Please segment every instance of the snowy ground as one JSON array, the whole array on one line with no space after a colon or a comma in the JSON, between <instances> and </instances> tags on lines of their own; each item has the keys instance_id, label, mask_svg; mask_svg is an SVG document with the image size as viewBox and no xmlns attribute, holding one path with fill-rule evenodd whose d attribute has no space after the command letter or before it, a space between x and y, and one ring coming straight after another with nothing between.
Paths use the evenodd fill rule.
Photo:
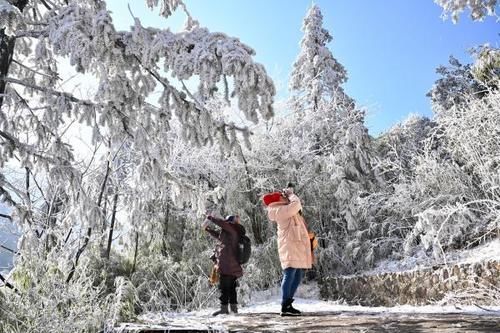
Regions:
<instances>
[{"instance_id":1,"label":"snowy ground","mask_svg":"<svg viewBox=\"0 0 500 333\"><path fill-rule=\"evenodd\" d=\"M378 263L374 269L366 272L367 275L372 275L390 272L396 272L421 269L438 264L444 264L467 263L491 260L500 260L500 239L495 239L495 240L468 250L458 250L447 252L445 260L437 261L433 258L428 256L422 251L412 256L399 261L389 260L384 260Z\"/></svg>"},{"instance_id":2,"label":"snowy ground","mask_svg":"<svg viewBox=\"0 0 500 333\"><path fill-rule=\"evenodd\" d=\"M148 329L171 328L185 328L223 332L227 331L224 324L229 320L233 323L241 320L242 325L248 324L248 314L275 314L276 322L279 323L280 300L278 288L272 290L256 293L252 298L251 304L240 308L240 315L224 315L212 317L211 313L217 309L212 308L194 312L176 313L153 313L142 315L139 319L137 324L123 323L117 329L118 333L122 329L131 332L142 329L147 325ZM351 306L337 302L322 301L318 299L319 290L315 284L300 286L294 305L305 313L340 313L344 315L376 315L387 317L405 314L413 315L420 314L448 314L500 316L500 306L486 309L473 306L458 307L454 306L412 306L404 305L396 307L373 307Z\"/></svg>"},{"instance_id":3,"label":"snowy ground","mask_svg":"<svg viewBox=\"0 0 500 333\"><path fill-rule=\"evenodd\" d=\"M252 294L250 298L244 306L240 306L240 315L224 315L216 317L212 317L211 313L215 311L215 307L198 311L181 313L151 313L142 315L138 319L138 324L131 324L123 323L118 330L126 328L127 332L133 331L135 326L138 330L146 324L150 329L159 328L186 328L224 332L228 331L223 325L229 321L233 323L241 319L242 325L249 320L247 315L264 314L276 314L276 319L280 310L280 291L278 287L273 289ZM344 315L363 316L363 314L387 317L403 315L413 316L417 315L456 314L458 319L461 315L495 316L500 317L500 306L494 307L482 308L475 306L440 306L436 305L420 306L403 305L395 307L373 307L351 306L337 302L325 301L320 300L319 289L316 284L301 285L297 293L294 305L305 313L340 313ZM421 269L427 267L441 263L467 263L493 259L500 260L500 241L498 239L469 250L455 251L447 254L446 261L438 262L427 256L423 252L401 261L394 261L388 260L380 262L375 268L367 273L373 274Z\"/></svg>"}]
</instances>

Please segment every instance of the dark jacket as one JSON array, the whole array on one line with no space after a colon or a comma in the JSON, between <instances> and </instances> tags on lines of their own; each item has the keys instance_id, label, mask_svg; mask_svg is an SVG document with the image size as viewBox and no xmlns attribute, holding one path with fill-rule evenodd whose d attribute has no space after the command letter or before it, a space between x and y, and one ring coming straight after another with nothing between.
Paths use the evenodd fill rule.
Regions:
<instances>
[{"instance_id":1,"label":"dark jacket","mask_svg":"<svg viewBox=\"0 0 500 333\"><path fill-rule=\"evenodd\" d=\"M214 217L208 217L212 222L220 227L220 232L209 228L205 229L211 236L218 240L218 243L215 249L215 258L219 274L233 276L238 278L244 274L241 266L238 261L237 251L238 247L238 243L240 236L245 234L245 230L243 226L239 224L235 224L227 222L225 220Z\"/></svg>"}]
</instances>

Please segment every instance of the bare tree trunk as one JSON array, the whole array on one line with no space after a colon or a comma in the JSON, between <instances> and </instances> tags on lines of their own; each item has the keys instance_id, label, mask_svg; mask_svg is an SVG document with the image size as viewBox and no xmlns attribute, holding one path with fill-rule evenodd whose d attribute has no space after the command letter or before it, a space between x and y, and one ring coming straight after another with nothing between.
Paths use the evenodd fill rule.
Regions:
<instances>
[{"instance_id":1,"label":"bare tree trunk","mask_svg":"<svg viewBox=\"0 0 500 333\"><path fill-rule=\"evenodd\" d=\"M109 259L110 255L111 248L113 235L114 230L116 213L117 208L118 196L117 192L114 196L113 201L113 208L111 222L109 233L107 246L106 253L106 258Z\"/></svg>"},{"instance_id":2,"label":"bare tree trunk","mask_svg":"<svg viewBox=\"0 0 500 333\"><path fill-rule=\"evenodd\" d=\"M3 104L4 97L7 82L3 79L7 77L9 71L10 65L13 59L15 44L16 40L14 36L8 36L5 32L5 28L0 29L0 108ZM21 13L27 4L28 0L14 0L9 2L20 10Z\"/></svg>"},{"instance_id":3,"label":"bare tree trunk","mask_svg":"<svg viewBox=\"0 0 500 333\"><path fill-rule=\"evenodd\" d=\"M106 230L107 228L107 209L108 201L108 197L107 195L105 199L104 198L103 214L104 218L103 219L102 230L103 234Z\"/></svg>"},{"instance_id":4,"label":"bare tree trunk","mask_svg":"<svg viewBox=\"0 0 500 333\"><path fill-rule=\"evenodd\" d=\"M162 255L166 257L168 255L167 240L168 235L169 231L169 224L170 210L170 206L167 204L166 214L165 217L162 230L163 231L162 238L162 251L161 249Z\"/></svg>"},{"instance_id":5,"label":"bare tree trunk","mask_svg":"<svg viewBox=\"0 0 500 333\"><path fill-rule=\"evenodd\" d=\"M85 238L84 243L81 248L79 248L75 257L75 260L69 273L67 278L66 283L69 283L71 280L73 276L75 271L78 264L79 259L81 255L87 246L89 242L91 234L91 228L88 228L86 237Z\"/></svg>"},{"instance_id":6,"label":"bare tree trunk","mask_svg":"<svg viewBox=\"0 0 500 333\"><path fill-rule=\"evenodd\" d=\"M31 206L30 186L30 169L27 167L25 167L26 173L25 181L26 187L26 194L28 201L26 204Z\"/></svg>"},{"instance_id":7,"label":"bare tree trunk","mask_svg":"<svg viewBox=\"0 0 500 333\"><path fill-rule=\"evenodd\" d=\"M110 164L108 160L106 166L106 171L105 176L103 182L101 186L101 190L99 196L97 205L99 206L97 207L101 207L102 202L108 179L110 171Z\"/></svg>"},{"instance_id":8,"label":"bare tree trunk","mask_svg":"<svg viewBox=\"0 0 500 333\"><path fill-rule=\"evenodd\" d=\"M137 259L138 253L138 244L139 234L136 230L135 245L135 247L133 263L132 268L130 274L131 275L135 272Z\"/></svg>"},{"instance_id":9,"label":"bare tree trunk","mask_svg":"<svg viewBox=\"0 0 500 333\"><path fill-rule=\"evenodd\" d=\"M323 218L321 217L323 217L321 213L319 214L320 220L320 231L322 235L324 235L328 234L327 226L326 225ZM319 246L322 248L326 248L327 246L326 241L326 237L320 237L319 240Z\"/></svg>"},{"instance_id":10,"label":"bare tree trunk","mask_svg":"<svg viewBox=\"0 0 500 333\"><path fill-rule=\"evenodd\" d=\"M15 39L13 37L5 35L5 28L0 29L0 108L3 104L3 101L7 82L3 79L7 77L10 65L12 61L15 43Z\"/></svg>"}]
</instances>

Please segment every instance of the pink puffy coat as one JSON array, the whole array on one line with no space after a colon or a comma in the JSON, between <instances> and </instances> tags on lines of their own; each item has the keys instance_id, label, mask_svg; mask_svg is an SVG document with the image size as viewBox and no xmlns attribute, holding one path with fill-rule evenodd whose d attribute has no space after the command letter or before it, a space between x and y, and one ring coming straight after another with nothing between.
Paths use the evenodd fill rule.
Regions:
<instances>
[{"instance_id":1,"label":"pink puffy coat","mask_svg":"<svg viewBox=\"0 0 500 333\"><path fill-rule=\"evenodd\" d=\"M312 265L312 258L311 247L307 229L303 217L298 213L302 208L300 200L294 193L289 197L290 203L278 202L274 202L268 205L268 218L272 221L277 223L278 231L278 250L282 269L291 268L311 269Z\"/></svg>"}]
</instances>

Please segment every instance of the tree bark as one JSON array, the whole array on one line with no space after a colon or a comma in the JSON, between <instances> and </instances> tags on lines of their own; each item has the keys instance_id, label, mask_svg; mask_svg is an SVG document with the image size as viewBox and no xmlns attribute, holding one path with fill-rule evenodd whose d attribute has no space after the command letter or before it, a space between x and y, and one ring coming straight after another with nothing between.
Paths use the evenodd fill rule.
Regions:
<instances>
[{"instance_id":1,"label":"tree bark","mask_svg":"<svg viewBox=\"0 0 500 333\"><path fill-rule=\"evenodd\" d=\"M107 246L106 253L106 258L109 259L110 255L111 248L113 235L115 223L115 219L116 215L118 198L118 194L115 194L113 200L113 208L111 222L109 233Z\"/></svg>"},{"instance_id":2,"label":"tree bark","mask_svg":"<svg viewBox=\"0 0 500 333\"><path fill-rule=\"evenodd\" d=\"M135 247L133 263L130 274L131 275L135 272L137 259L138 249L138 244L139 234L136 230L135 245Z\"/></svg>"},{"instance_id":3,"label":"tree bark","mask_svg":"<svg viewBox=\"0 0 500 333\"><path fill-rule=\"evenodd\" d=\"M0 108L3 104L4 96L7 82L3 79L7 76L13 56L15 43L15 39L11 36L6 35L5 28L0 29Z\"/></svg>"},{"instance_id":4,"label":"tree bark","mask_svg":"<svg viewBox=\"0 0 500 333\"><path fill-rule=\"evenodd\" d=\"M16 40L14 36L8 36L5 31L5 28L0 29L0 109L3 104L4 96L6 88L7 82L3 79L7 77L11 63L13 58L15 45ZM11 4L18 8L22 12L27 4L29 0L12 0Z\"/></svg>"},{"instance_id":5,"label":"tree bark","mask_svg":"<svg viewBox=\"0 0 500 333\"><path fill-rule=\"evenodd\" d=\"M79 259L81 255L87 246L89 242L91 234L91 228L88 228L86 237L85 238L84 243L81 248L77 251L75 258L75 262L74 262L66 280L66 283L69 283L71 280L73 276L75 271L78 264Z\"/></svg>"},{"instance_id":6,"label":"tree bark","mask_svg":"<svg viewBox=\"0 0 500 333\"><path fill-rule=\"evenodd\" d=\"M104 179L102 184L100 193L98 198L98 202L97 204L100 209L102 202L104 193L106 188L107 182L109 176L110 170L110 164L108 159L106 166L106 171Z\"/></svg>"},{"instance_id":7,"label":"tree bark","mask_svg":"<svg viewBox=\"0 0 500 333\"><path fill-rule=\"evenodd\" d=\"M163 225L162 232L163 230L162 241L162 249L161 251L163 256L165 257L169 256L168 255L167 238L169 233L169 223L170 211L170 207L171 206L167 205L166 213Z\"/></svg>"}]
</instances>

